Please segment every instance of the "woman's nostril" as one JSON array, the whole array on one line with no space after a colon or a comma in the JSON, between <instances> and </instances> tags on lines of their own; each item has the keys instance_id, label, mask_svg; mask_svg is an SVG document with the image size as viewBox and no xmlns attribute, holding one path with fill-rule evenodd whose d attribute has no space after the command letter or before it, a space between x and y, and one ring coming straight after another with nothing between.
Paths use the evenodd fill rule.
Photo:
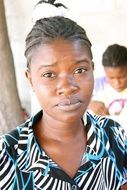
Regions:
<instances>
[{"instance_id":1,"label":"woman's nostril","mask_svg":"<svg viewBox=\"0 0 127 190\"><path fill-rule=\"evenodd\" d=\"M70 95L77 92L79 88L78 87L77 85L71 84L66 85L68 84L59 86L59 88L57 90L58 94L61 95L69 96Z\"/></svg>"}]
</instances>

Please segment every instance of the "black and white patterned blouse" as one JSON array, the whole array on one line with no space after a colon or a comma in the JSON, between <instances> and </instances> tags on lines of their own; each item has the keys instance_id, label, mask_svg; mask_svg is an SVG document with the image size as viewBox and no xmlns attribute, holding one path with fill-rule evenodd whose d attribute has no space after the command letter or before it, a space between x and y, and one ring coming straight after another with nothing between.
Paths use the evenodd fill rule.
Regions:
<instances>
[{"instance_id":1,"label":"black and white patterned blouse","mask_svg":"<svg viewBox=\"0 0 127 190\"><path fill-rule=\"evenodd\" d=\"M89 113L86 114L86 125L83 127L86 128L87 134L87 146L84 150L84 155L80 166L76 174L73 179L68 176L51 158L47 156L45 152L39 145L34 135L33 128L34 125L41 116L42 118L42 112L40 112L34 117L33 117L24 124L18 127L10 133L3 136L0 141L0 189L3 190L79 190L121 190L121 184L126 180L127 174L127 152L126 144L124 138L124 132L119 124L110 119L104 117L93 115ZM61 157L65 155L61 152ZM76 151L75 154L76 157Z\"/></svg>"}]
</instances>

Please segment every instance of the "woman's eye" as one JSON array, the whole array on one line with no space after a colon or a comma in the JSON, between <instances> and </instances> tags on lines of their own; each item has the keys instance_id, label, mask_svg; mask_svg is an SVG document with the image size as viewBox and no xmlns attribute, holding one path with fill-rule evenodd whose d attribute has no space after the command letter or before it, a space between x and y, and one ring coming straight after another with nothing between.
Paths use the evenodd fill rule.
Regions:
<instances>
[{"instance_id":1,"label":"woman's eye","mask_svg":"<svg viewBox=\"0 0 127 190\"><path fill-rule=\"evenodd\" d=\"M75 70L75 74L78 74L83 73L87 71L88 70L83 68L79 68Z\"/></svg>"},{"instance_id":2,"label":"woman's eye","mask_svg":"<svg viewBox=\"0 0 127 190\"><path fill-rule=\"evenodd\" d=\"M51 78L55 77L55 74L54 74L50 72L46 73L45 74L44 72L43 77L47 78Z\"/></svg>"}]
</instances>

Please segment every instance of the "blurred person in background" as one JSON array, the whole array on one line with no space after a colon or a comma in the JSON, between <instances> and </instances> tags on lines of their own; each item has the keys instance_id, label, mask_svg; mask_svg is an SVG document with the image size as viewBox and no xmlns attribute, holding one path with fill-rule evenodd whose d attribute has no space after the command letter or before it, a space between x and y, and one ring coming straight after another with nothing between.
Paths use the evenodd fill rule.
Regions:
<instances>
[{"instance_id":1,"label":"blurred person in background","mask_svg":"<svg viewBox=\"0 0 127 190\"><path fill-rule=\"evenodd\" d=\"M126 131L127 133L127 117L126 119L127 111L127 48L124 46L118 44L114 44L109 46L108 46L104 52L102 58L102 63L104 70L105 74L106 75L95 79L94 88L92 99L89 106L89 110L91 110L96 114L102 115L106 115L116 120L121 123Z\"/></svg>"}]
</instances>

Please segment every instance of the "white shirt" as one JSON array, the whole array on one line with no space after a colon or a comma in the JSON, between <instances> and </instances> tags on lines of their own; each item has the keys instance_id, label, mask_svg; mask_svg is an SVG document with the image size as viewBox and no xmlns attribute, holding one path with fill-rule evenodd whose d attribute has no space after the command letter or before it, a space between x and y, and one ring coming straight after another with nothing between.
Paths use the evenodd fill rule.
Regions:
<instances>
[{"instance_id":1,"label":"white shirt","mask_svg":"<svg viewBox=\"0 0 127 190\"><path fill-rule=\"evenodd\" d=\"M127 88L120 92L117 91L113 88L111 86L107 81L105 75L104 77L96 78L94 86L93 97L92 95L92 100L100 101L103 102L108 109L110 114L110 117L121 123L127 132Z\"/></svg>"}]
</instances>

